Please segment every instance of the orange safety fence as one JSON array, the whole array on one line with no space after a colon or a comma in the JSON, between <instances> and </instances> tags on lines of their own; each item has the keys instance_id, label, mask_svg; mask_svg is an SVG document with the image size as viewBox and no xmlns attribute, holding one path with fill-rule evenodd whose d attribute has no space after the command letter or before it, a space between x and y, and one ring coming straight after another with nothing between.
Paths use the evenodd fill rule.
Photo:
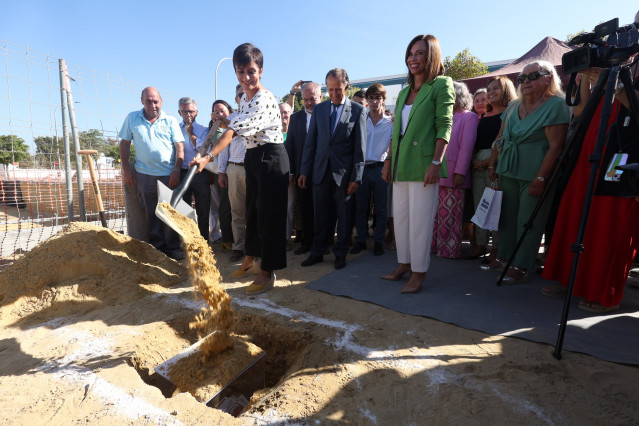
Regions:
<instances>
[{"instance_id":1,"label":"orange safety fence","mask_svg":"<svg viewBox=\"0 0 639 426\"><path fill-rule=\"evenodd\" d=\"M67 189L64 169L16 169L7 171L0 180L0 270L10 264L19 256L56 233L65 225L69 223L67 201ZM118 231L124 231L126 227L125 206L120 169L99 169L97 171L100 190L109 228ZM89 171L84 170L82 174L84 189L84 198L86 221L101 226ZM80 211L78 200L77 174L73 171L73 205L74 221L80 221Z\"/></svg>"}]
</instances>

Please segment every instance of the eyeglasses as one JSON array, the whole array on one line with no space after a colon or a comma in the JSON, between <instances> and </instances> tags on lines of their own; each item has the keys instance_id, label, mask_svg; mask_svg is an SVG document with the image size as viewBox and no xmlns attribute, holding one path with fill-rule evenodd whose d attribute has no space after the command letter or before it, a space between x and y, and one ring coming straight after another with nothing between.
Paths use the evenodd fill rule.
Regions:
<instances>
[{"instance_id":1,"label":"eyeglasses","mask_svg":"<svg viewBox=\"0 0 639 426\"><path fill-rule=\"evenodd\" d=\"M384 97L380 96L371 96L366 98L369 102L373 101L377 101L380 102L384 100Z\"/></svg>"},{"instance_id":2,"label":"eyeglasses","mask_svg":"<svg viewBox=\"0 0 639 426\"><path fill-rule=\"evenodd\" d=\"M532 72L528 74L520 74L518 77L518 83L521 84L525 83L527 78L530 81L534 81L538 79L542 76L550 75L548 74L550 73L546 72L532 71L534 72Z\"/></svg>"},{"instance_id":3,"label":"eyeglasses","mask_svg":"<svg viewBox=\"0 0 639 426\"><path fill-rule=\"evenodd\" d=\"M196 112L198 111L190 110L180 110L180 113L190 114L190 115L198 113Z\"/></svg>"}]
</instances>

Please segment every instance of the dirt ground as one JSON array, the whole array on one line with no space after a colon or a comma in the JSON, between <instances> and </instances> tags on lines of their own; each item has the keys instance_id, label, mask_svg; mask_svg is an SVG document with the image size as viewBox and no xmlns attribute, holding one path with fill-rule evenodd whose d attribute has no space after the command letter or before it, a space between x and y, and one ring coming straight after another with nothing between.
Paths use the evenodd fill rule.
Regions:
<instances>
[{"instance_id":1,"label":"dirt ground","mask_svg":"<svg viewBox=\"0 0 639 426\"><path fill-rule=\"evenodd\" d=\"M277 273L276 288L262 295L247 298L242 291L252 277L228 281L239 264L230 264L228 251L215 253L225 287L232 298L235 321L233 332L265 350L263 386L252 395L250 407L238 419L206 405L188 393L175 391L152 370L197 341L197 334L187 326L201 309L201 301L196 301L185 268L145 244L87 224L46 241L0 273L0 423L5 424L301 424L541 424L639 424L639 368L605 362L589 356L564 351L562 362L552 358L552 347L515 338L492 336L425 318L400 314L378 306L304 289L306 283L333 270L332 261L301 269L302 257L288 252L289 267Z\"/></svg>"}]
</instances>

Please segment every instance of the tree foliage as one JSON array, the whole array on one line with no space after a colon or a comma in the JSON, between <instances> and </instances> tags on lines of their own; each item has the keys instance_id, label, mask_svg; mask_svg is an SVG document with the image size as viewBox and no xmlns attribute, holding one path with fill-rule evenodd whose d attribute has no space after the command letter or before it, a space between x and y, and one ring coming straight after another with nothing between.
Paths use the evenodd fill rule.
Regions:
<instances>
[{"instance_id":1,"label":"tree foliage","mask_svg":"<svg viewBox=\"0 0 639 426\"><path fill-rule=\"evenodd\" d=\"M479 76L488 73L488 68L480 59L471 54L469 48L466 48L460 52L452 59L448 56L444 59L445 75L450 77L455 81Z\"/></svg>"},{"instance_id":2,"label":"tree foliage","mask_svg":"<svg viewBox=\"0 0 639 426\"><path fill-rule=\"evenodd\" d=\"M580 30L575 33L571 33L567 34L565 41L567 43L568 43L575 37L579 35L583 34L587 32L585 29L581 29L583 30Z\"/></svg>"},{"instance_id":3,"label":"tree foliage","mask_svg":"<svg viewBox=\"0 0 639 426\"><path fill-rule=\"evenodd\" d=\"M296 112L304 108L302 98L301 92L297 92L295 96L294 105L293 111ZM353 94L362 89L356 86L350 86L346 92L346 96L351 99L352 99ZM290 93L282 97L282 102L287 102L290 95ZM330 98L326 95L323 95L321 101L328 100Z\"/></svg>"},{"instance_id":4,"label":"tree foliage","mask_svg":"<svg viewBox=\"0 0 639 426\"><path fill-rule=\"evenodd\" d=\"M0 135L0 164L6 165L30 159L29 148L26 144L23 139L15 135Z\"/></svg>"},{"instance_id":5,"label":"tree foliage","mask_svg":"<svg viewBox=\"0 0 639 426\"><path fill-rule=\"evenodd\" d=\"M115 159L119 163L119 140L112 138L105 138L101 131L94 129L78 132L80 149L89 149L96 150L104 155ZM39 136L34 138L34 143L36 147L36 160L43 165L50 166L59 161L61 166L64 161L64 143L63 138L47 136ZM71 145L70 154L72 167L75 167L75 151L73 147L73 142L71 134L70 141ZM133 145L131 151L131 155L134 155Z\"/></svg>"}]
</instances>

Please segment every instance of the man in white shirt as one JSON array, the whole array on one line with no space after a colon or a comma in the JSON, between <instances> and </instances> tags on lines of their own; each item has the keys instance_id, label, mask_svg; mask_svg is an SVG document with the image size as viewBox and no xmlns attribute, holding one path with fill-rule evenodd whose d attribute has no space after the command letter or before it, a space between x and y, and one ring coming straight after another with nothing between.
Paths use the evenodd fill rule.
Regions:
<instances>
[{"instance_id":1,"label":"man in white shirt","mask_svg":"<svg viewBox=\"0 0 639 426\"><path fill-rule=\"evenodd\" d=\"M246 147L241 136L235 136L231 142L218 156L218 179L219 185L223 188L228 188L229 199L231 207L233 239L234 238L230 260L234 262L241 260L244 255L246 228L246 173L244 167L244 161L246 153ZM236 95L235 100L238 106L244 93L240 84L236 85ZM239 111L235 111L225 119L229 122L235 118Z\"/></svg>"},{"instance_id":2,"label":"man in white shirt","mask_svg":"<svg viewBox=\"0 0 639 426\"><path fill-rule=\"evenodd\" d=\"M296 186L300 173L303 150L308 128L314 107L321 101L321 89L319 84L314 82L308 82L301 85L302 98L304 109L292 114L290 121L285 144L289 156L290 170L290 183ZM302 244L293 253L297 255L303 254L309 252L313 243L314 225L313 203L312 188L301 188L297 185L296 190L296 195L300 208L302 218L300 242Z\"/></svg>"},{"instance_id":3,"label":"man in white shirt","mask_svg":"<svg viewBox=\"0 0 639 426\"><path fill-rule=\"evenodd\" d=\"M357 240L349 253L356 254L366 249L366 241L368 237L368 222L371 192L373 194L375 217L374 246L374 255L383 255L383 242L387 226L387 197L388 183L382 179L381 173L390 145L393 129L393 123L391 117L384 114L385 106L386 91L383 85L379 83L375 83L366 90L366 99L369 106L369 112L367 120L367 139L364 172L362 182L356 193L357 212L356 217Z\"/></svg>"}]
</instances>

